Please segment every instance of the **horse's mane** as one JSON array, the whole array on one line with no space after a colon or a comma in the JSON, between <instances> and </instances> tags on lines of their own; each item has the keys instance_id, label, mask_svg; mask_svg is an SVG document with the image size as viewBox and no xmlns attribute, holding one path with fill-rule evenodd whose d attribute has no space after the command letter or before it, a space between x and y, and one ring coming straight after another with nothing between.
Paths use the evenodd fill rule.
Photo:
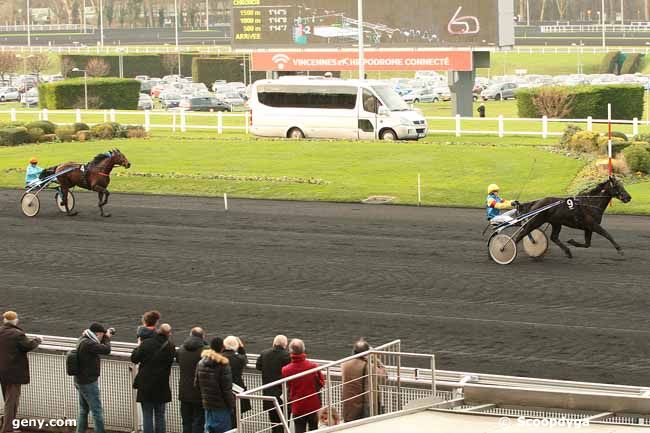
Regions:
<instances>
[{"instance_id":1,"label":"horse's mane","mask_svg":"<svg viewBox=\"0 0 650 433\"><path fill-rule=\"evenodd\" d=\"M609 183L609 179L608 179L601 182L600 182L594 186L587 187L587 188L579 192L578 195L586 196L587 195L594 195L600 192L603 188L608 181Z\"/></svg>"},{"instance_id":2,"label":"horse's mane","mask_svg":"<svg viewBox=\"0 0 650 433\"><path fill-rule=\"evenodd\" d=\"M89 165L93 165L97 164L106 159L110 157L110 154L108 153L101 153L97 155L96 155L93 160L89 162Z\"/></svg>"}]
</instances>

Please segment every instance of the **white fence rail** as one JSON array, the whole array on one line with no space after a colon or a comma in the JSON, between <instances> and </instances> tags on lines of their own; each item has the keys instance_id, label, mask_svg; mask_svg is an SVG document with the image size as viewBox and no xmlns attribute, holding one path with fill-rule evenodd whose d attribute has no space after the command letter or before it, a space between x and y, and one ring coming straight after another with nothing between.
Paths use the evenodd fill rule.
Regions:
<instances>
[{"instance_id":1,"label":"white fence rail","mask_svg":"<svg viewBox=\"0 0 650 433\"><path fill-rule=\"evenodd\" d=\"M601 33L603 29L602 24L572 25L561 24L559 25L549 25L541 26L540 29L542 33ZM605 24L605 32L615 32L619 33L628 32L650 32L650 23L642 22L635 22L635 23L623 25L619 24Z\"/></svg>"},{"instance_id":2,"label":"white fence rail","mask_svg":"<svg viewBox=\"0 0 650 433\"><path fill-rule=\"evenodd\" d=\"M246 111L240 112L192 112L181 110L164 111L160 110L130 111L106 110L20 110L0 110L0 121L19 121L50 120L56 123L68 123L83 122L89 125L105 122L118 122L123 124L142 125L147 131L158 130L167 130L172 132L203 131L215 131L218 135L230 132L249 134L250 113ZM500 116L495 117L475 118L456 116L427 117L429 128L429 134L448 134L458 137L470 135L487 135L499 137L510 136L535 136L546 138L563 135L563 129L570 124L578 125L588 131L602 130L609 120L589 117L584 119L518 118ZM637 135L643 132L649 132L650 121L635 118L631 120L612 120L615 129L630 135Z\"/></svg>"},{"instance_id":3,"label":"white fence rail","mask_svg":"<svg viewBox=\"0 0 650 433\"><path fill-rule=\"evenodd\" d=\"M92 25L83 26L82 24L31 24L30 27L31 32L61 31L90 32L94 32L97 28ZM27 27L24 23L20 25L0 25L0 32L27 32Z\"/></svg>"}]
</instances>

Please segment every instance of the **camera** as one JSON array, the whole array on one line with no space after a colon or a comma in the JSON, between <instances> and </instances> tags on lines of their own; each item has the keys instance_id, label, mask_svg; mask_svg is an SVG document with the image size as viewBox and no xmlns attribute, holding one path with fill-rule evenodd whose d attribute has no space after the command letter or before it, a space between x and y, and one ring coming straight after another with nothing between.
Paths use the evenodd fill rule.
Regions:
<instances>
[{"instance_id":1,"label":"camera","mask_svg":"<svg viewBox=\"0 0 650 433\"><path fill-rule=\"evenodd\" d=\"M108 328L107 332L111 334L111 336L115 335L116 333L116 329L112 327L111 327L109 328Z\"/></svg>"}]
</instances>

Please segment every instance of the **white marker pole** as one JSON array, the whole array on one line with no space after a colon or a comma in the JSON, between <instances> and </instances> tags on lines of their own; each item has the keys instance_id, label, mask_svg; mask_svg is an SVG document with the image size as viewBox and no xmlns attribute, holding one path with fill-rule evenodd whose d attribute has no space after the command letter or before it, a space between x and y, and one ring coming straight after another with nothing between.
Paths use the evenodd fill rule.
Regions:
<instances>
[{"instance_id":1,"label":"white marker pole","mask_svg":"<svg viewBox=\"0 0 650 433\"><path fill-rule=\"evenodd\" d=\"M224 205L225 211L228 211L228 202L227 193L224 193L223 198L224 196Z\"/></svg>"},{"instance_id":2,"label":"white marker pole","mask_svg":"<svg viewBox=\"0 0 650 433\"><path fill-rule=\"evenodd\" d=\"M609 174L611 177L613 173L612 156L612 122L611 124L612 118L612 109L611 102L608 106L608 164Z\"/></svg>"},{"instance_id":3,"label":"white marker pole","mask_svg":"<svg viewBox=\"0 0 650 433\"><path fill-rule=\"evenodd\" d=\"M421 175L422 174L418 173L418 206L422 205L421 204Z\"/></svg>"}]
</instances>

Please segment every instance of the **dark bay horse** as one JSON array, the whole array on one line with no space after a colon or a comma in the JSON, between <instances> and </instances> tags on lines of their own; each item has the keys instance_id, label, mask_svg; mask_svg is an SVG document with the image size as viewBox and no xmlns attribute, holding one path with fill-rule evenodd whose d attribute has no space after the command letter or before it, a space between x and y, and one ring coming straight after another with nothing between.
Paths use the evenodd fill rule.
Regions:
<instances>
[{"instance_id":1,"label":"dark bay horse","mask_svg":"<svg viewBox=\"0 0 650 433\"><path fill-rule=\"evenodd\" d=\"M73 216L78 213L69 211L67 200L69 189L76 186L98 193L98 205L100 210L101 216L109 218L110 214L104 212L103 207L107 204L110 193L107 188L110 182L110 173L115 166L122 166L128 169L131 165L126 156L121 153L119 149L113 149L111 151L97 155L92 161L85 165L79 163L69 162L58 165L54 172L59 173L69 168L75 169L60 175L57 179L62 192L62 200L68 216Z\"/></svg>"},{"instance_id":2,"label":"dark bay horse","mask_svg":"<svg viewBox=\"0 0 650 433\"><path fill-rule=\"evenodd\" d=\"M514 240L516 244L534 230L548 222L552 227L551 240L563 250L567 257L572 258L572 254L569 248L560 241L559 235L563 226L583 230L585 239L584 243L572 239L567 242L576 248L589 248L591 244L592 234L596 233L604 237L615 247L619 254L623 255L622 248L601 225L603 215L612 198L616 198L627 204L632 198L619 180L611 176L607 180L590 189L583 191L576 196L568 198L550 197L519 205L517 209L519 213L526 213L560 201L560 204L533 216Z\"/></svg>"}]
</instances>

